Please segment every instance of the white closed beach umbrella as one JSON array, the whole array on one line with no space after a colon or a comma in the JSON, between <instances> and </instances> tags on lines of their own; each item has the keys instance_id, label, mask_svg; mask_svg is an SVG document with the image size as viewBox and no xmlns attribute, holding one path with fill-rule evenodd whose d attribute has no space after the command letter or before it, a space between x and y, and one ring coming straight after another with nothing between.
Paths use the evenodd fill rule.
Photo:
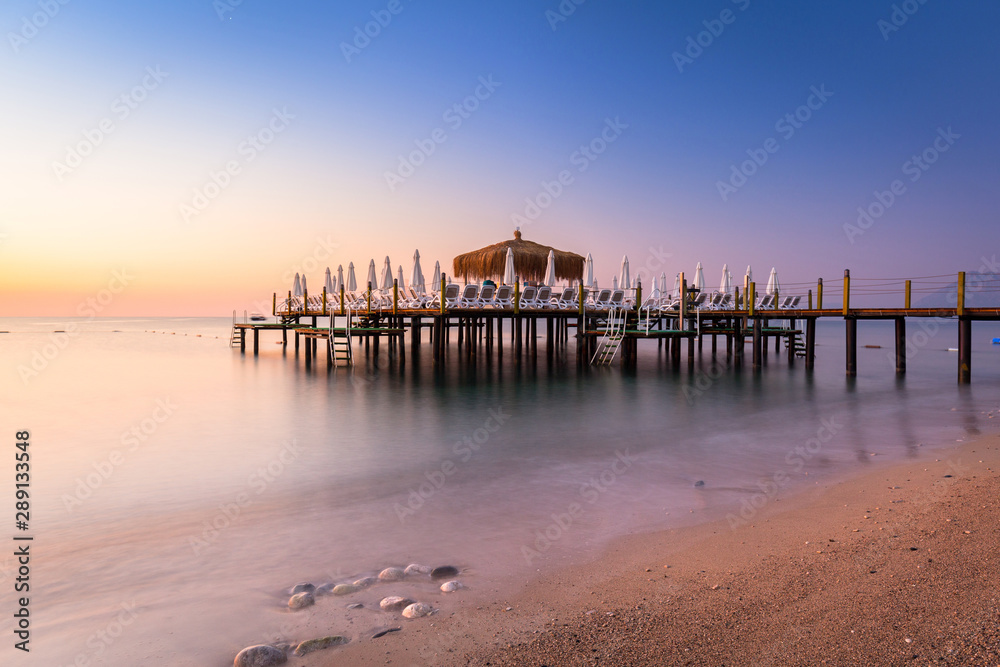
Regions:
<instances>
[{"instance_id":1,"label":"white closed beach umbrella","mask_svg":"<svg viewBox=\"0 0 1000 667\"><path fill-rule=\"evenodd\" d=\"M745 276L747 284L751 283L749 282L754 282L752 271L752 269L750 265L748 265L746 271Z\"/></svg>"},{"instance_id":2,"label":"white closed beach umbrella","mask_svg":"<svg viewBox=\"0 0 1000 667\"><path fill-rule=\"evenodd\" d=\"M386 256L381 275L381 279L379 287L384 290L392 288L393 274L390 261L388 256Z\"/></svg>"},{"instance_id":3,"label":"white closed beach umbrella","mask_svg":"<svg viewBox=\"0 0 1000 667\"><path fill-rule=\"evenodd\" d=\"M369 266L367 279L365 287L366 291L370 285L374 289L378 289L378 280L376 274L376 270L374 260L372 259Z\"/></svg>"},{"instance_id":4,"label":"white closed beach umbrella","mask_svg":"<svg viewBox=\"0 0 1000 667\"><path fill-rule=\"evenodd\" d=\"M294 278L292 292L293 296L298 297L303 295L300 273L296 273Z\"/></svg>"},{"instance_id":5,"label":"white closed beach umbrella","mask_svg":"<svg viewBox=\"0 0 1000 667\"><path fill-rule=\"evenodd\" d=\"M592 288L594 283L594 276L593 257L589 252L585 261L585 287Z\"/></svg>"},{"instance_id":6,"label":"white closed beach umbrella","mask_svg":"<svg viewBox=\"0 0 1000 667\"><path fill-rule=\"evenodd\" d=\"M661 272L660 281L660 286L659 284L661 295L665 295L667 291L667 278L665 272Z\"/></svg>"},{"instance_id":7,"label":"white closed beach umbrella","mask_svg":"<svg viewBox=\"0 0 1000 667\"><path fill-rule=\"evenodd\" d=\"M613 276L612 287L613 291L619 289L619 285L618 276Z\"/></svg>"},{"instance_id":8,"label":"white closed beach umbrella","mask_svg":"<svg viewBox=\"0 0 1000 667\"><path fill-rule=\"evenodd\" d=\"M704 291L705 286L702 263L698 262L695 272L694 281L691 287L700 291Z\"/></svg>"},{"instance_id":9,"label":"white closed beach umbrella","mask_svg":"<svg viewBox=\"0 0 1000 667\"><path fill-rule=\"evenodd\" d=\"M623 257L619 279L617 288L628 289L632 286L631 283L629 268L629 263L627 255L623 256Z\"/></svg>"},{"instance_id":10,"label":"white closed beach umbrella","mask_svg":"<svg viewBox=\"0 0 1000 667\"><path fill-rule=\"evenodd\" d=\"M431 291L435 292L439 291L440 287L440 283L442 278L439 261L436 261L434 266L433 279L431 287Z\"/></svg>"},{"instance_id":11,"label":"white closed beach umbrella","mask_svg":"<svg viewBox=\"0 0 1000 667\"><path fill-rule=\"evenodd\" d=\"M675 277L675 281L673 289L673 293L672 293L674 297L680 297L681 285L680 273L677 273Z\"/></svg>"},{"instance_id":12,"label":"white closed beach umbrella","mask_svg":"<svg viewBox=\"0 0 1000 667\"><path fill-rule=\"evenodd\" d=\"M349 264L347 284L347 290L352 292L357 290L357 284L356 279L355 268L353 262L350 262Z\"/></svg>"},{"instance_id":13,"label":"white closed beach umbrella","mask_svg":"<svg viewBox=\"0 0 1000 667\"><path fill-rule=\"evenodd\" d=\"M415 290L418 294L424 294L426 290L423 273L421 268L419 251L416 249L413 257L414 263L410 283L410 287Z\"/></svg>"},{"instance_id":14,"label":"white closed beach umbrella","mask_svg":"<svg viewBox=\"0 0 1000 667\"><path fill-rule=\"evenodd\" d=\"M776 268L772 267L767 284L766 289L766 294L772 295L780 291L780 287L776 270Z\"/></svg>"},{"instance_id":15,"label":"white closed beach umbrella","mask_svg":"<svg viewBox=\"0 0 1000 667\"><path fill-rule=\"evenodd\" d=\"M398 288L401 292L405 289L405 285L403 271L401 264L398 266L396 282L397 281Z\"/></svg>"},{"instance_id":16,"label":"white closed beach umbrella","mask_svg":"<svg viewBox=\"0 0 1000 667\"><path fill-rule=\"evenodd\" d=\"M325 278L324 287L328 295L334 293L334 288L331 271L329 267L327 267L325 273Z\"/></svg>"},{"instance_id":17,"label":"white closed beach umbrella","mask_svg":"<svg viewBox=\"0 0 1000 667\"><path fill-rule=\"evenodd\" d=\"M661 291L658 284L658 281L655 276L651 280L652 285L652 289L647 300L655 302L661 298Z\"/></svg>"},{"instance_id":18,"label":"white closed beach umbrella","mask_svg":"<svg viewBox=\"0 0 1000 667\"><path fill-rule=\"evenodd\" d=\"M545 273L545 279L543 283L545 286L552 287L555 285L556 280L554 262L555 264L554 250L550 249L547 258L547 263Z\"/></svg>"},{"instance_id":19,"label":"white closed beach umbrella","mask_svg":"<svg viewBox=\"0 0 1000 667\"><path fill-rule=\"evenodd\" d=\"M722 277L719 289L719 293L726 294L732 291L731 279L731 275L728 269L728 265L724 264L722 273Z\"/></svg>"},{"instance_id":20,"label":"white closed beach umbrella","mask_svg":"<svg viewBox=\"0 0 1000 667\"><path fill-rule=\"evenodd\" d=\"M301 287L302 295L307 295L308 293L308 289L307 284L306 277L303 275L301 279Z\"/></svg>"},{"instance_id":21,"label":"white closed beach umbrella","mask_svg":"<svg viewBox=\"0 0 1000 667\"><path fill-rule=\"evenodd\" d=\"M338 288L343 287L346 289L344 278L343 266L338 264L337 275L337 281L334 286Z\"/></svg>"},{"instance_id":22,"label":"white closed beach umbrella","mask_svg":"<svg viewBox=\"0 0 1000 667\"><path fill-rule=\"evenodd\" d=\"M504 279L503 280L504 284L513 285L515 281L516 275L515 277L514 258L512 248L508 247L505 259Z\"/></svg>"}]
</instances>

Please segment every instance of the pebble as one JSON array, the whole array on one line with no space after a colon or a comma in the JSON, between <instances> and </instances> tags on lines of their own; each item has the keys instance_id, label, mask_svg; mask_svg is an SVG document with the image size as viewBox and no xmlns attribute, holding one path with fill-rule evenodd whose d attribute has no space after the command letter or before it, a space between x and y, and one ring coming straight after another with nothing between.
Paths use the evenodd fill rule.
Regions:
<instances>
[{"instance_id":1,"label":"pebble","mask_svg":"<svg viewBox=\"0 0 1000 667\"><path fill-rule=\"evenodd\" d=\"M381 571L378 576L378 579L382 581L397 581L402 580L405 576L404 572L402 569L394 567L390 567Z\"/></svg>"},{"instance_id":2,"label":"pebble","mask_svg":"<svg viewBox=\"0 0 1000 667\"><path fill-rule=\"evenodd\" d=\"M362 587L354 584L339 584L333 588L332 593L335 595L340 596L352 594L362 590Z\"/></svg>"},{"instance_id":3,"label":"pebble","mask_svg":"<svg viewBox=\"0 0 1000 667\"><path fill-rule=\"evenodd\" d=\"M303 592L292 596L289 600L288 603L289 608L294 609L299 609L315 604L315 598L311 593Z\"/></svg>"},{"instance_id":4,"label":"pebble","mask_svg":"<svg viewBox=\"0 0 1000 667\"><path fill-rule=\"evenodd\" d=\"M412 603L403 610L402 615L405 617L410 619L423 617L433 612L433 608L429 605L422 603Z\"/></svg>"},{"instance_id":5,"label":"pebble","mask_svg":"<svg viewBox=\"0 0 1000 667\"><path fill-rule=\"evenodd\" d=\"M403 609L414 603L414 601L407 598L396 596L390 596L383 599L380 603L380 608L384 611L398 611Z\"/></svg>"},{"instance_id":6,"label":"pebble","mask_svg":"<svg viewBox=\"0 0 1000 667\"><path fill-rule=\"evenodd\" d=\"M464 587L458 580L452 580L445 583L440 586L440 590L445 593L449 593L454 592Z\"/></svg>"},{"instance_id":7,"label":"pebble","mask_svg":"<svg viewBox=\"0 0 1000 667\"><path fill-rule=\"evenodd\" d=\"M293 595L304 592L309 593L313 593L315 590L315 586L310 583L298 583L291 589L290 594Z\"/></svg>"},{"instance_id":8,"label":"pebble","mask_svg":"<svg viewBox=\"0 0 1000 667\"><path fill-rule=\"evenodd\" d=\"M324 649L346 643L347 641L345 637L337 635L338 636L329 636L317 639L308 640L301 643L297 646L294 652L296 656L302 656L315 651Z\"/></svg>"},{"instance_id":9,"label":"pebble","mask_svg":"<svg viewBox=\"0 0 1000 667\"><path fill-rule=\"evenodd\" d=\"M364 577L355 581L352 585L364 588L375 584L378 580L374 577Z\"/></svg>"},{"instance_id":10,"label":"pebble","mask_svg":"<svg viewBox=\"0 0 1000 667\"><path fill-rule=\"evenodd\" d=\"M416 575L414 574L425 575L430 574L433 569L428 566L421 565L414 563L407 566L403 572L407 575Z\"/></svg>"},{"instance_id":11,"label":"pebble","mask_svg":"<svg viewBox=\"0 0 1000 667\"><path fill-rule=\"evenodd\" d=\"M328 583L320 586L314 591L315 595L330 595L335 587L334 583Z\"/></svg>"},{"instance_id":12,"label":"pebble","mask_svg":"<svg viewBox=\"0 0 1000 667\"><path fill-rule=\"evenodd\" d=\"M705 485L705 483L703 480L699 480L693 485L696 487L700 487Z\"/></svg>"},{"instance_id":13,"label":"pebble","mask_svg":"<svg viewBox=\"0 0 1000 667\"><path fill-rule=\"evenodd\" d=\"M431 577L435 579L448 578L456 576L460 573L457 567L451 566L440 566L435 568L430 572Z\"/></svg>"},{"instance_id":14,"label":"pebble","mask_svg":"<svg viewBox=\"0 0 1000 667\"><path fill-rule=\"evenodd\" d=\"M245 648L237 655L234 661L234 667L269 667L286 663L287 659L285 652L268 645L258 645Z\"/></svg>"},{"instance_id":15,"label":"pebble","mask_svg":"<svg viewBox=\"0 0 1000 667\"><path fill-rule=\"evenodd\" d=\"M354 603L347 605L347 610L353 610L363 608L364 605L361 603Z\"/></svg>"}]
</instances>

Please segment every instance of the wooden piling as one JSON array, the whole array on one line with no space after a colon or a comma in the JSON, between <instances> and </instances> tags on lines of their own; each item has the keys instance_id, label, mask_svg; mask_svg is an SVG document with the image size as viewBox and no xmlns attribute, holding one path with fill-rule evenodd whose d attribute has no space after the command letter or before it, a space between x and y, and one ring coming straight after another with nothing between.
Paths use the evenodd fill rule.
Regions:
<instances>
[{"instance_id":1,"label":"wooden piling","mask_svg":"<svg viewBox=\"0 0 1000 667\"><path fill-rule=\"evenodd\" d=\"M854 378L857 374L857 319L854 317L849 317L845 320L846 338L846 375Z\"/></svg>"},{"instance_id":2,"label":"wooden piling","mask_svg":"<svg viewBox=\"0 0 1000 667\"><path fill-rule=\"evenodd\" d=\"M961 384L969 384L971 381L971 320L965 317L960 317L958 323L958 333L959 337L958 344L958 382Z\"/></svg>"},{"instance_id":3,"label":"wooden piling","mask_svg":"<svg viewBox=\"0 0 1000 667\"><path fill-rule=\"evenodd\" d=\"M760 371L762 364L762 355L763 351L762 336L762 319L756 316L753 320L752 367L754 371Z\"/></svg>"},{"instance_id":4,"label":"wooden piling","mask_svg":"<svg viewBox=\"0 0 1000 667\"><path fill-rule=\"evenodd\" d=\"M894 319L895 325L895 368L897 376L906 374L906 321L904 317L899 317Z\"/></svg>"},{"instance_id":5,"label":"wooden piling","mask_svg":"<svg viewBox=\"0 0 1000 667\"><path fill-rule=\"evenodd\" d=\"M816 317L809 317L806 321L806 340L805 344L806 348L805 365L807 371L813 371L815 362L815 335Z\"/></svg>"}]
</instances>

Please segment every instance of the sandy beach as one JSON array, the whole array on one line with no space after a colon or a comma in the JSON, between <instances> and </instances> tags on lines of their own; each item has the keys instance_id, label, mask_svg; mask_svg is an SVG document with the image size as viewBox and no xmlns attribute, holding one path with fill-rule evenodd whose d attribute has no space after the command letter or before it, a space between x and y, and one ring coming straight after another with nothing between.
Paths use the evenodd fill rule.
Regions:
<instances>
[{"instance_id":1,"label":"sandy beach","mask_svg":"<svg viewBox=\"0 0 1000 667\"><path fill-rule=\"evenodd\" d=\"M990 434L916 461L885 466L851 480L827 484L789 498L776 497L744 524L722 521L678 530L632 536L618 542L596 561L562 570L529 583L510 598L489 598L488 591L469 591L462 603L430 618L398 621L399 631L300 658L290 656L289 665L472 665L476 666L647 665L807 665L1000 664L1000 571L997 567L1000 437Z\"/></svg>"}]
</instances>

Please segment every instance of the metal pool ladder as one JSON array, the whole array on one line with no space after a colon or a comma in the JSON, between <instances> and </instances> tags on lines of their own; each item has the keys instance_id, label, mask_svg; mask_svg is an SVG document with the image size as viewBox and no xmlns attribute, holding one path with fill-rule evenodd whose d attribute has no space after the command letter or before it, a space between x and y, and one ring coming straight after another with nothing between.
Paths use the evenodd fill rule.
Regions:
<instances>
[{"instance_id":1,"label":"metal pool ladder","mask_svg":"<svg viewBox=\"0 0 1000 667\"><path fill-rule=\"evenodd\" d=\"M598 344L597 349L591 362L592 365L611 365L621 345L624 336L626 313L624 309L611 308L608 314L604 334Z\"/></svg>"},{"instance_id":2,"label":"metal pool ladder","mask_svg":"<svg viewBox=\"0 0 1000 667\"><path fill-rule=\"evenodd\" d=\"M345 307L346 321L343 333L338 333L335 329L336 313L331 310L330 321L330 328L328 342L331 357L335 368L339 366L341 361L346 366L352 366L353 364L351 321L352 321L352 312L350 306Z\"/></svg>"}]
</instances>

